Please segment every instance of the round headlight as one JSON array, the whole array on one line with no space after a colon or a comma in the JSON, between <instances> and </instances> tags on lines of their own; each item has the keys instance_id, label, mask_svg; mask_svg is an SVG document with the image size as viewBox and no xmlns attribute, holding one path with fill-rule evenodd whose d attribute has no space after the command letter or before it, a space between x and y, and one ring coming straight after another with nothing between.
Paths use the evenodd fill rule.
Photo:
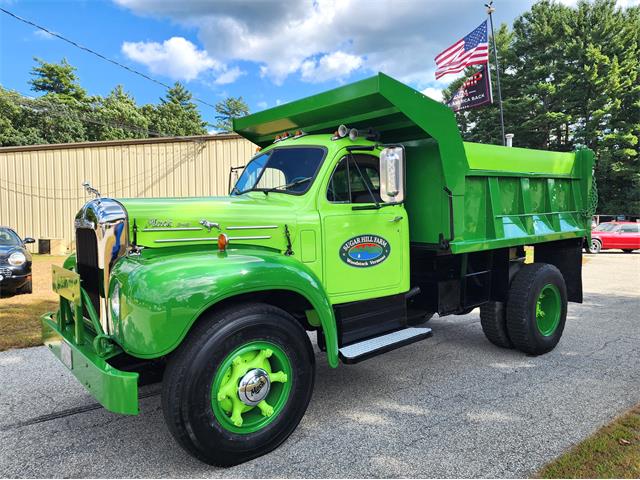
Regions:
<instances>
[{"instance_id":1,"label":"round headlight","mask_svg":"<svg viewBox=\"0 0 640 480\"><path fill-rule=\"evenodd\" d=\"M112 311L115 317L120 317L120 288L117 282L112 285L113 286L110 297L110 302Z\"/></svg>"},{"instance_id":2,"label":"round headlight","mask_svg":"<svg viewBox=\"0 0 640 480\"><path fill-rule=\"evenodd\" d=\"M11 254L8 259L9 264L13 266L18 266L23 265L26 261L26 256L21 252L18 251Z\"/></svg>"}]
</instances>

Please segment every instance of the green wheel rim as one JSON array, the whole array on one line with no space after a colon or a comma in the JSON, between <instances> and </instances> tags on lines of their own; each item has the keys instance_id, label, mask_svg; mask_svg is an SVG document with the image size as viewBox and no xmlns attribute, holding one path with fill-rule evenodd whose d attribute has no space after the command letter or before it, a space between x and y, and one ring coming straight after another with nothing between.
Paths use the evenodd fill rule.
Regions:
<instances>
[{"instance_id":1,"label":"green wheel rim","mask_svg":"<svg viewBox=\"0 0 640 480\"><path fill-rule=\"evenodd\" d=\"M539 332L544 336L549 336L554 333L559 323L561 314L561 298L559 290L555 285L547 284L542 289L538 297L536 304L536 322Z\"/></svg>"},{"instance_id":2,"label":"green wheel rim","mask_svg":"<svg viewBox=\"0 0 640 480\"><path fill-rule=\"evenodd\" d=\"M240 434L248 434L258 431L275 420L281 413L288 400L291 391L292 373L292 368L290 360L282 348L272 342L264 341L253 341L238 348L225 357L215 374L211 389L211 404L214 415L222 427L232 432ZM245 405L238 395L239 382L246 373L254 369L262 369L268 374L271 384L269 392L265 398L255 406Z\"/></svg>"}]
</instances>

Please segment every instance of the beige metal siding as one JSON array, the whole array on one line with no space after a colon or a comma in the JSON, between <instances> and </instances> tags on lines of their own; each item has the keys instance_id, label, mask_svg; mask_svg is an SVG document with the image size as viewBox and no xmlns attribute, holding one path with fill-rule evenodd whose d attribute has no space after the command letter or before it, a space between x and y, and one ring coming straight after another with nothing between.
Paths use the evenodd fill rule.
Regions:
<instances>
[{"instance_id":1,"label":"beige metal siding","mask_svg":"<svg viewBox=\"0 0 640 480\"><path fill-rule=\"evenodd\" d=\"M65 248L71 248L73 240L73 221L76 213L89 198L81 184L87 180L105 196L116 197L185 197L223 195L228 193L228 178L230 167L244 165L255 152L255 146L237 135L219 135L170 139L158 139L24 147L0 147L0 225L12 226L21 236L31 236L37 239L60 239Z\"/></svg>"}]
</instances>

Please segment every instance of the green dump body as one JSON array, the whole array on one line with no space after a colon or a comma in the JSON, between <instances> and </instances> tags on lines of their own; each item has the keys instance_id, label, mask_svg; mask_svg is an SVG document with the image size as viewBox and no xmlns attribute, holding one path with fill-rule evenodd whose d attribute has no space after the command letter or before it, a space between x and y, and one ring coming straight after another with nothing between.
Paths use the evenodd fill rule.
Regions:
<instances>
[{"instance_id":1,"label":"green dump body","mask_svg":"<svg viewBox=\"0 0 640 480\"><path fill-rule=\"evenodd\" d=\"M586 237L590 234L591 217L589 211L594 153L585 148L572 152L554 152L463 142L453 113L448 107L381 73L373 77L235 120L234 130L257 145L266 146L272 143L277 134L300 129L307 133L331 133L341 124L366 132L370 129L379 133L380 143L404 145L406 152L406 208L409 214L410 238L412 243L456 253L470 252L573 238Z\"/></svg>"}]
</instances>

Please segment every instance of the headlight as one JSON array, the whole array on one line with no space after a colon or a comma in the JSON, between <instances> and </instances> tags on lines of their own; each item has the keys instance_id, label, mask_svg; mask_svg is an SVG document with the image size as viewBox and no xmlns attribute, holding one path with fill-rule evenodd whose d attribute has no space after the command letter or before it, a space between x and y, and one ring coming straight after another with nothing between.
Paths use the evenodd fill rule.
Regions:
<instances>
[{"instance_id":1,"label":"headlight","mask_svg":"<svg viewBox=\"0 0 640 480\"><path fill-rule=\"evenodd\" d=\"M120 288L117 282L112 285L113 287L110 296L110 302L112 311L115 318L119 318L120 314Z\"/></svg>"},{"instance_id":2,"label":"headlight","mask_svg":"<svg viewBox=\"0 0 640 480\"><path fill-rule=\"evenodd\" d=\"M11 254L8 259L9 264L13 266L18 266L23 265L26 261L26 257L23 253L18 251Z\"/></svg>"}]
</instances>

